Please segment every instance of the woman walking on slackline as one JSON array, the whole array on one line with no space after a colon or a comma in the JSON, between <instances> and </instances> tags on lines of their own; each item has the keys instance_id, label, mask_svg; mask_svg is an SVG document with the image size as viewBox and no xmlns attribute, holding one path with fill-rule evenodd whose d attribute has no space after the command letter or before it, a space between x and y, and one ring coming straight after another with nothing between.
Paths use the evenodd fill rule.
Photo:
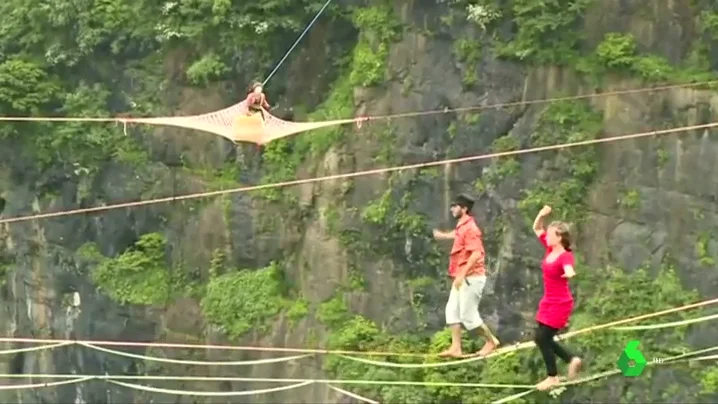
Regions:
<instances>
[{"instance_id":1,"label":"woman walking on slackline","mask_svg":"<svg viewBox=\"0 0 718 404\"><path fill-rule=\"evenodd\" d=\"M569 287L568 280L575 275L574 266L574 258L571 248L571 242L568 224L561 222L553 222L544 230L543 219L551 213L550 206L544 206L538 214L533 225L533 230L546 251L542 263L544 294L539 304L536 318L537 326L535 337L535 342L541 352L547 369L548 377L536 386L537 390L546 391L559 384L556 355L568 364L568 377L573 378L577 375L582 363L581 359L569 351L554 340L559 330L566 326L573 309L573 299Z\"/></svg>"}]
</instances>

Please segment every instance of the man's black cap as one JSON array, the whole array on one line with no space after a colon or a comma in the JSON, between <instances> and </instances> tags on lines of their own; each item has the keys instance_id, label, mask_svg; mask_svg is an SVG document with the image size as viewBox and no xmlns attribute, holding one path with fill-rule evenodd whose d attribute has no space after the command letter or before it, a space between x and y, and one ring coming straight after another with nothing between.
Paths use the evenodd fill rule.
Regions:
<instances>
[{"instance_id":1,"label":"man's black cap","mask_svg":"<svg viewBox=\"0 0 718 404\"><path fill-rule=\"evenodd\" d=\"M473 207L475 201L472 197L466 194L461 194L454 198L452 205L457 205L465 208L470 211Z\"/></svg>"}]
</instances>

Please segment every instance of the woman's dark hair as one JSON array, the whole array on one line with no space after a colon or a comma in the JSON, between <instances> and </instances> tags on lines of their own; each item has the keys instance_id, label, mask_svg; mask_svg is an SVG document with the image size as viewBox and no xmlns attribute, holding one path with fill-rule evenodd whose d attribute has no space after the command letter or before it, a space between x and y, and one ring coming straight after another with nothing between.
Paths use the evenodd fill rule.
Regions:
<instances>
[{"instance_id":1,"label":"woman's dark hair","mask_svg":"<svg viewBox=\"0 0 718 404\"><path fill-rule=\"evenodd\" d=\"M554 230L559 238L561 244L565 250L570 251L571 249L571 240L570 227L567 223L559 221L555 221L550 224L549 228Z\"/></svg>"}]
</instances>

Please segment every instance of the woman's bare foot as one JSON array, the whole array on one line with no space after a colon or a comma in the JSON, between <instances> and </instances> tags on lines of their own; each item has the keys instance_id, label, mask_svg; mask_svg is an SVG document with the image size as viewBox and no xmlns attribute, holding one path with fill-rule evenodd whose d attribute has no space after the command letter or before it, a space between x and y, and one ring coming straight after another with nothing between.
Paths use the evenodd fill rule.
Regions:
<instances>
[{"instance_id":1,"label":"woman's bare foot","mask_svg":"<svg viewBox=\"0 0 718 404\"><path fill-rule=\"evenodd\" d=\"M546 391L560 384L560 379L556 376L549 376L541 382L536 385L536 389L540 391Z\"/></svg>"},{"instance_id":2,"label":"woman's bare foot","mask_svg":"<svg viewBox=\"0 0 718 404\"><path fill-rule=\"evenodd\" d=\"M568 378L571 379L575 378L578 374L580 370L582 363L582 361L579 357L575 357L571 359L571 360L568 367Z\"/></svg>"},{"instance_id":3,"label":"woman's bare foot","mask_svg":"<svg viewBox=\"0 0 718 404\"><path fill-rule=\"evenodd\" d=\"M464 356L463 355L461 348L462 347L455 348L457 347L450 347L450 348L444 351L439 354L439 357L452 357L456 358Z\"/></svg>"}]
</instances>

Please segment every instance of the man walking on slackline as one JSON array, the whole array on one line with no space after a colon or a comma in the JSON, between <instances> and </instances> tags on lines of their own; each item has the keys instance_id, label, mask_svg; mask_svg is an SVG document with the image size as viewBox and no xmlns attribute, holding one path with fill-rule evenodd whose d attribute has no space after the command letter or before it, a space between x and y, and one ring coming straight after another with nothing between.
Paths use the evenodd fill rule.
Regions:
<instances>
[{"instance_id":1,"label":"man walking on slackline","mask_svg":"<svg viewBox=\"0 0 718 404\"><path fill-rule=\"evenodd\" d=\"M449 275L453 280L451 289L446 308L446 321L452 331L452 342L450 347L439 355L443 357L462 357L461 336L461 324L469 331L476 329L485 337L486 342L477 356L485 356L497 348L500 343L480 317L478 308L486 281L484 261L485 254L480 230L471 214L474 203L474 199L462 193L455 199L450 208L452 216L458 220L454 231L444 232L434 229L433 234L436 239L454 240L450 255Z\"/></svg>"}]
</instances>

